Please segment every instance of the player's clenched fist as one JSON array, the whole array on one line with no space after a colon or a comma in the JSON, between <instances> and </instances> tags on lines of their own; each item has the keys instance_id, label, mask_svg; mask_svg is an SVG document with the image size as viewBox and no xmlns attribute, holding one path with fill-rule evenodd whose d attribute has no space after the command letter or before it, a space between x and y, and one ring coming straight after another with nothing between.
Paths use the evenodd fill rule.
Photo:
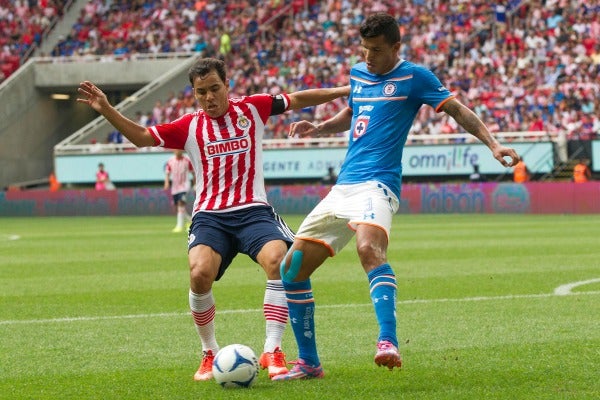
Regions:
<instances>
[{"instance_id":1,"label":"player's clenched fist","mask_svg":"<svg viewBox=\"0 0 600 400\"><path fill-rule=\"evenodd\" d=\"M297 135L302 137L307 136L317 136L318 132L318 128L312 123L308 121L300 121L291 123L289 132L288 136L293 137Z\"/></svg>"}]
</instances>

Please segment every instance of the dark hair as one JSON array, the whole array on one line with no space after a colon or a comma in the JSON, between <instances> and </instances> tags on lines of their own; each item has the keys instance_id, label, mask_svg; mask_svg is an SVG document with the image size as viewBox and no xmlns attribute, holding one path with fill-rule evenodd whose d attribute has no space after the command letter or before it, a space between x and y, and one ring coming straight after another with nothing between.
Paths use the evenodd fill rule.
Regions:
<instances>
[{"instance_id":1,"label":"dark hair","mask_svg":"<svg viewBox=\"0 0 600 400\"><path fill-rule=\"evenodd\" d=\"M359 30L362 38L374 38L383 35L387 43L391 45L398 43L401 39L398 24L394 17L386 13L377 13L369 16L360 26Z\"/></svg>"},{"instance_id":2,"label":"dark hair","mask_svg":"<svg viewBox=\"0 0 600 400\"><path fill-rule=\"evenodd\" d=\"M209 74L210 72L215 71L223 82L226 83L226 68L225 63L221 60L213 58L201 58L189 69L188 74L191 85L193 86L195 78L199 77L203 77Z\"/></svg>"}]
</instances>

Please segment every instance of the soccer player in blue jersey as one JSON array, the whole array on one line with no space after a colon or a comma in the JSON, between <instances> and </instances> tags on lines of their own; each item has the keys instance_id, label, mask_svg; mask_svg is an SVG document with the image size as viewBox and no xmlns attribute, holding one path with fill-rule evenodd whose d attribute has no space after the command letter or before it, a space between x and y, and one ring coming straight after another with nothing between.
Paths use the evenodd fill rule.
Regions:
<instances>
[{"instance_id":1,"label":"soccer player in blue jersey","mask_svg":"<svg viewBox=\"0 0 600 400\"><path fill-rule=\"evenodd\" d=\"M327 258L335 255L356 235L357 254L368 279L371 298L379 328L375 364L391 369L401 366L396 327L396 277L386 257L392 218L399 206L402 167L401 163L403 150L410 127L420 107L426 104L453 117L463 128L489 147L493 156L505 167L514 166L520 160L515 150L501 145L491 134L476 114L457 100L428 69L399 58L400 42L399 28L395 18L387 14L376 14L367 18L360 27L361 43L364 53L364 61L355 65L350 72L351 90L348 107L332 118L317 125L304 121L293 123L290 128L290 135L313 136L350 130L347 154L336 183L326 197L313 209L300 226L292 246L281 264L281 273L287 298L290 319L299 350L298 361L288 373L276 376L274 380L321 378L324 374L317 351L314 318L315 309L310 276Z\"/></svg>"}]
</instances>

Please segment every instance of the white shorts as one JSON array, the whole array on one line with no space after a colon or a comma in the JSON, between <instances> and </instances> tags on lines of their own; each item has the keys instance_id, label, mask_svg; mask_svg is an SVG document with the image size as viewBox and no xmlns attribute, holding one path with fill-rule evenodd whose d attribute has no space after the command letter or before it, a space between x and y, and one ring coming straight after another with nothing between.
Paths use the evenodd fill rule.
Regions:
<instances>
[{"instance_id":1,"label":"white shorts","mask_svg":"<svg viewBox=\"0 0 600 400\"><path fill-rule=\"evenodd\" d=\"M328 247L332 256L338 253L353 238L358 224L367 224L379 227L385 231L389 239L393 215L397 212L399 205L398 199L387 186L375 181L369 181L364 183L354 184L334 185L331 190L324 199L320 201L304 220L296 233L296 238L317 242Z\"/></svg>"}]
</instances>

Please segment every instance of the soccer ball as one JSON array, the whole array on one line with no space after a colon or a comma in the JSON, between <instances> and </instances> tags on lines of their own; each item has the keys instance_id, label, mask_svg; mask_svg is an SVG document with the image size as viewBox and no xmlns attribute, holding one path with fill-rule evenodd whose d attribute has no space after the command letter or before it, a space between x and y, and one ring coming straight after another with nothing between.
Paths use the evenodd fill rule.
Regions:
<instances>
[{"instance_id":1,"label":"soccer ball","mask_svg":"<svg viewBox=\"0 0 600 400\"><path fill-rule=\"evenodd\" d=\"M225 388L249 387L253 384L257 377L259 372L259 365L258 360L254 352L250 347L240 344L231 344L220 349L217 353L213 361L212 371L215 381Z\"/></svg>"}]
</instances>

